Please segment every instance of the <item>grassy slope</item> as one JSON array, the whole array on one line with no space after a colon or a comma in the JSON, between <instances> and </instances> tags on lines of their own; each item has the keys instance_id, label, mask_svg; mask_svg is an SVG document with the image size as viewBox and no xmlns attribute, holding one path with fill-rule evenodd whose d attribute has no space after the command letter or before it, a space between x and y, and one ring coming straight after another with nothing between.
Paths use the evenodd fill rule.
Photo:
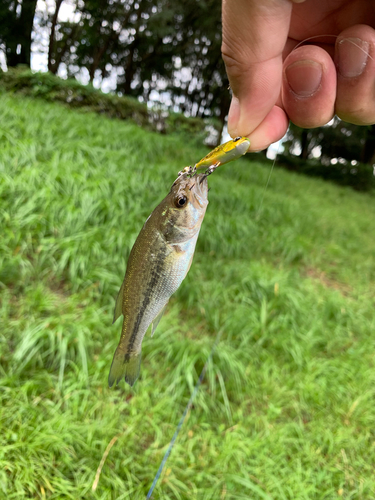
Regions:
<instances>
[{"instance_id":1,"label":"grassy slope","mask_svg":"<svg viewBox=\"0 0 375 500\"><path fill-rule=\"evenodd\" d=\"M0 499L51 498L144 499L219 328L224 333L208 373L153 496L159 499L299 499L370 498L375 488L375 418L374 323L373 314L375 199L367 195L275 169L261 205L263 191L269 169L244 159L222 169L210 178L210 203L189 276L175 296L154 337L144 340L141 376L133 391L123 384L117 390L108 390L106 377L120 332L120 321L111 327L114 298L124 275L126 258L143 222L168 189L180 168L206 153L178 139L145 132L135 126L42 103L0 95L0 215L2 234L0 241ZM104 466L96 493L90 493L95 473L106 447L114 436L118 436Z\"/></svg>"}]
</instances>

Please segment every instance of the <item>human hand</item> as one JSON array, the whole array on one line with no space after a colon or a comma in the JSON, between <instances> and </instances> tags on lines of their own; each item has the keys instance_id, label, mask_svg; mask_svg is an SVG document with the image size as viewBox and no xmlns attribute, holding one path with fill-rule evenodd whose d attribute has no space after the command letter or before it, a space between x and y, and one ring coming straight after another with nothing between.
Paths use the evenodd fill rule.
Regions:
<instances>
[{"instance_id":1,"label":"human hand","mask_svg":"<svg viewBox=\"0 0 375 500\"><path fill-rule=\"evenodd\" d=\"M375 124L375 3L368 0L245 0L223 0L223 36L222 51L233 95L228 120L228 129L231 136L248 136L251 141L250 150L255 151L266 148L285 134L289 120L302 128L311 128L324 125L336 114L345 121L360 125ZM314 44L299 46L293 50L300 42L315 36L309 43Z\"/></svg>"}]
</instances>

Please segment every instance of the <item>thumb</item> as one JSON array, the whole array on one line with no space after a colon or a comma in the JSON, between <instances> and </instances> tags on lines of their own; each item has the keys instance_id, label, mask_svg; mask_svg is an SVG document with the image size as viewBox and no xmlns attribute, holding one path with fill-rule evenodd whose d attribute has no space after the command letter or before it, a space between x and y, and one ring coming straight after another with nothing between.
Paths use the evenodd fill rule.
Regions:
<instances>
[{"instance_id":1,"label":"thumb","mask_svg":"<svg viewBox=\"0 0 375 500\"><path fill-rule=\"evenodd\" d=\"M280 95L282 79L282 54L287 40L292 8L292 2L288 0L223 0L223 32L222 53L233 94L228 120L229 133L233 136L250 135L263 121L273 108Z\"/></svg>"}]
</instances>

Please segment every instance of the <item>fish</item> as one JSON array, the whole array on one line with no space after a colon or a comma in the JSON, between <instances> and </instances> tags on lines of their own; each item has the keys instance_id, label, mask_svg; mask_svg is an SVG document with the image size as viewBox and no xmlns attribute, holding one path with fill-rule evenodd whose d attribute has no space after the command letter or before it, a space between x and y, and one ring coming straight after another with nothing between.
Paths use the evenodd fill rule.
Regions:
<instances>
[{"instance_id":1,"label":"fish","mask_svg":"<svg viewBox=\"0 0 375 500\"><path fill-rule=\"evenodd\" d=\"M208 204L207 174L190 175L186 172L181 172L168 194L149 216L139 234L129 255L125 277L118 294L114 312L113 324L122 314L124 317L120 340L114 355L108 378L109 388L124 379L132 387L139 376L141 360L141 348L143 339L151 324L151 336L153 335L171 296L179 287L190 269L198 237Z\"/></svg>"},{"instance_id":2,"label":"fish","mask_svg":"<svg viewBox=\"0 0 375 500\"><path fill-rule=\"evenodd\" d=\"M199 162L195 164L195 168L198 169L202 167L207 167L211 168L210 173L219 166L239 158L247 152L250 146L250 140L246 137L238 137L218 146L204 157Z\"/></svg>"}]
</instances>

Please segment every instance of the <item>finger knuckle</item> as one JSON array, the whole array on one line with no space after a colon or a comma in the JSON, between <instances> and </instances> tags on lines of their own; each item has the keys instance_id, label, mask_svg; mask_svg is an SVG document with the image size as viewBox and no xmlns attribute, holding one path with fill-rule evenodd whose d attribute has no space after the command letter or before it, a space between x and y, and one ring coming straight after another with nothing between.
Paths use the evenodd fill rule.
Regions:
<instances>
[{"instance_id":1,"label":"finger knuckle","mask_svg":"<svg viewBox=\"0 0 375 500\"><path fill-rule=\"evenodd\" d=\"M222 57L224 61L227 71L230 76L234 78L238 78L246 71L247 67L246 59L245 55L243 51L240 47L234 47L233 44L229 44L223 41L221 48Z\"/></svg>"}]
</instances>

